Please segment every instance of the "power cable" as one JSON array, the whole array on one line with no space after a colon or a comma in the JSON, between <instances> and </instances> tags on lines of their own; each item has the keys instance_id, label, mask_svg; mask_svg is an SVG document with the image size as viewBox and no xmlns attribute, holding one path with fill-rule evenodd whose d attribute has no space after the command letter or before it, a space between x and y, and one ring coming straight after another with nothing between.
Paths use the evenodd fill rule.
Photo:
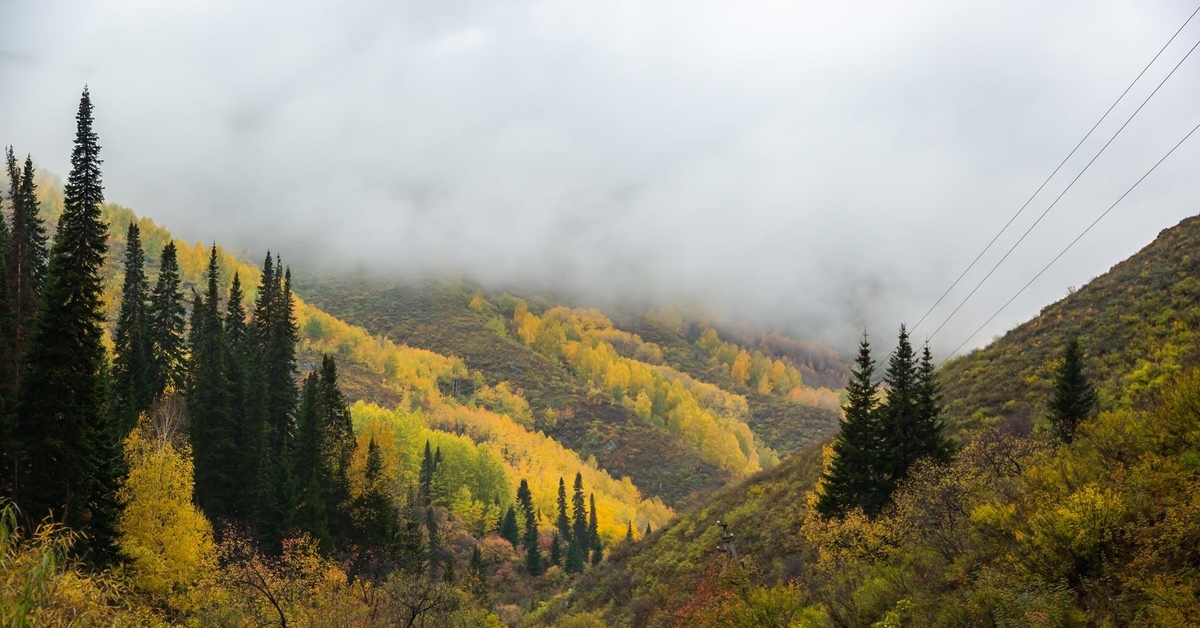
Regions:
<instances>
[{"instance_id":1,"label":"power cable","mask_svg":"<svg viewBox=\"0 0 1200 628\"><path fill-rule=\"evenodd\" d=\"M1160 159L1082 232L1016 293L939 364L939 367L955 355L971 340L1027 289L1083 237L1161 164L1200 128L1200 124L1198 124Z\"/></svg>"}]
</instances>

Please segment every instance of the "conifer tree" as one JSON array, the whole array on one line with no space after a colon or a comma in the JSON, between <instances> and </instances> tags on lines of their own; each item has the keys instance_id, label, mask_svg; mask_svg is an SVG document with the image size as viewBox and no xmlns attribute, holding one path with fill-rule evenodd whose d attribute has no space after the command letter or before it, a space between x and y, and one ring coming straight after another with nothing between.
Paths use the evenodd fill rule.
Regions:
<instances>
[{"instance_id":1,"label":"conifer tree","mask_svg":"<svg viewBox=\"0 0 1200 628\"><path fill-rule=\"evenodd\" d=\"M388 494L385 484L383 458L375 439L371 437L368 441L364 476L366 488L355 500L353 506L355 526L355 540L361 547L386 547L397 534L397 519L391 498Z\"/></svg>"},{"instance_id":2,"label":"conifer tree","mask_svg":"<svg viewBox=\"0 0 1200 628\"><path fill-rule=\"evenodd\" d=\"M351 415L346 399L338 384L336 361L332 355L323 355L321 368L317 384L317 405L318 433L322 436L321 451L331 475L326 497L326 517L332 527L333 540L337 543L342 535L337 531L349 528L348 514L343 506L350 500L349 468L357 444L353 429Z\"/></svg>"},{"instance_id":3,"label":"conifer tree","mask_svg":"<svg viewBox=\"0 0 1200 628\"><path fill-rule=\"evenodd\" d=\"M562 566L562 551L560 539L560 535L556 532L553 536L550 551L550 563L555 566Z\"/></svg>"},{"instance_id":4,"label":"conifer tree","mask_svg":"<svg viewBox=\"0 0 1200 628\"><path fill-rule=\"evenodd\" d=\"M1064 347L1063 360L1055 375L1053 396L1049 406L1049 419L1053 433L1063 443L1071 443L1079 423L1091 417L1097 406L1097 396L1090 382L1083 372L1084 366L1084 357L1077 338L1071 336Z\"/></svg>"},{"instance_id":5,"label":"conifer tree","mask_svg":"<svg viewBox=\"0 0 1200 628\"><path fill-rule=\"evenodd\" d=\"M185 346L186 309L181 288L181 280L175 244L169 241L164 247L161 255L157 280L151 296L150 311L150 325L154 357L153 378L155 399L160 397L169 389L179 392L184 392L186 379Z\"/></svg>"},{"instance_id":6,"label":"conifer tree","mask_svg":"<svg viewBox=\"0 0 1200 628\"><path fill-rule=\"evenodd\" d=\"M888 388L886 398L880 409L880 417L883 445L877 452L884 464L883 501L886 502L899 483L907 476L908 470L920 456L921 444L918 440L921 435L915 434L919 411L917 362L905 327L902 323L898 337L898 346L889 359L884 379Z\"/></svg>"},{"instance_id":7,"label":"conifer tree","mask_svg":"<svg viewBox=\"0 0 1200 628\"><path fill-rule=\"evenodd\" d=\"M521 540L514 506L510 505L500 524L498 532L499 536L508 541L515 548L520 544Z\"/></svg>"},{"instance_id":8,"label":"conifer tree","mask_svg":"<svg viewBox=\"0 0 1200 628\"><path fill-rule=\"evenodd\" d=\"M627 522L627 530L626 541L632 542L634 539L632 521Z\"/></svg>"},{"instance_id":9,"label":"conifer tree","mask_svg":"<svg viewBox=\"0 0 1200 628\"><path fill-rule=\"evenodd\" d=\"M946 463L950 461L954 450L952 443L945 437L945 424L942 418L943 409L940 385L936 380L932 354L927 343L923 348L918 368L917 381L917 421L915 427L916 440L920 447L919 456L928 457L939 463Z\"/></svg>"},{"instance_id":10,"label":"conifer tree","mask_svg":"<svg viewBox=\"0 0 1200 628\"><path fill-rule=\"evenodd\" d=\"M594 493L589 493L590 506L589 513L588 536L591 553L591 564L596 565L601 561L602 555L602 546L598 531L598 525L596 507Z\"/></svg>"},{"instance_id":11,"label":"conifer tree","mask_svg":"<svg viewBox=\"0 0 1200 628\"><path fill-rule=\"evenodd\" d=\"M238 445L231 471L242 478L253 477L253 467L248 464L248 457L257 455L257 439L250 436L259 434L249 429L251 401L249 394L251 359L253 351L246 325L246 313L243 303L244 296L239 276L235 271L224 318L225 340L224 344L228 410L228 419ZM231 519L244 522L251 511L250 492L240 485L232 494L229 506ZM349 530L349 523L344 521L344 529Z\"/></svg>"},{"instance_id":12,"label":"conifer tree","mask_svg":"<svg viewBox=\"0 0 1200 628\"><path fill-rule=\"evenodd\" d=\"M857 506L871 513L881 506L878 492L882 479L877 454L881 438L877 404L878 387L874 380L875 364L870 354L870 346L864 331L856 364L847 387L847 398L840 430L833 444L833 457L828 468L823 474L816 508L824 517L839 517Z\"/></svg>"},{"instance_id":13,"label":"conifer tree","mask_svg":"<svg viewBox=\"0 0 1200 628\"><path fill-rule=\"evenodd\" d=\"M215 244L210 251L205 295L197 301L193 315L190 362L191 380L187 393L195 469L195 490L197 502L210 518L215 520L232 519L241 483L237 473L239 450L239 431L230 417L229 383L226 377L226 346L220 305L218 253Z\"/></svg>"},{"instance_id":14,"label":"conifer tree","mask_svg":"<svg viewBox=\"0 0 1200 628\"><path fill-rule=\"evenodd\" d=\"M644 536L649 537L652 533L652 528L650 522L647 522L647 524L644 532Z\"/></svg>"},{"instance_id":15,"label":"conifer tree","mask_svg":"<svg viewBox=\"0 0 1200 628\"><path fill-rule=\"evenodd\" d=\"M544 570L539 544L539 534L537 526L536 515L532 501L532 495L526 480L522 478L517 494L517 499L521 506L525 519L525 535L524 539L525 559L524 563L527 571L531 576L540 576Z\"/></svg>"},{"instance_id":16,"label":"conifer tree","mask_svg":"<svg viewBox=\"0 0 1200 628\"><path fill-rule=\"evenodd\" d=\"M565 484L564 479L560 477L557 500L557 527L558 537L569 543L571 539L571 524L567 512L567 505Z\"/></svg>"},{"instance_id":17,"label":"conifer tree","mask_svg":"<svg viewBox=\"0 0 1200 628\"><path fill-rule=\"evenodd\" d=\"M488 582L482 555L479 544L473 545L468 571L468 589L485 608L490 607L490 598Z\"/></svg>"},{"instance_id":18,"label":"conifer tree","mask_svg":"<svg viewBox=\"0 0 1200 628\"><path fill-rule=\"evenodd\" d=\"M5 269L10 239L10 232L0 203L0 496L11 497L12 458L15 454L15 447L12 443L12 418L15 411L15 360L13 344L12 317L7 286L7 273Z\"/></svg>"},{"instance_id":19,"label":"conifer tree","mask_svg":"<svg viewBox=\"0 0 1200 628\"><path fill-rule=\"evenodd\" d=\"M430 578L434 578L442 562L441 549L441 542L435 510L432 506L427 506L425 512L425 520L428 539L428 574Z\"/></svg>"},{"instance_id":20,"label":"conifer tree","mask_svg":"<svg viewBox=\"0 0 1200 628\"><path fill-rule=\"evenodd\" d=\"M34 330L34 322L40 306L48 268L48 250L45 226L39 214L32 159L27 156L22 173L18 174L10 146L9 153L10 197L13 213L5 267L9 306L11 314L12 346L11 358L14 362L14 383L19 388L24 362Z\"/></svg>"},{"instance_id":21,"label":"conifer tree","mask_svg":"<svg viewBox=\"0 0 1200 628\"><path fill-rule=\"evenodd\" d=\"M430 442L427 438L425 443L424 452L418 478L419 487L421 502L422 506L427 506L431 503L432 495L432 485L435 468L435 463Z\"/></svg>"},{"instance_id":22,"label":"conifer tree","mask_svg":"<svg viewBox=\"0 0 1200 628\"><path fill-rule=\"evenodd\" d=\"M98 139L92 128L92 103L85 87L76 117L77 127L68 180L64 190L64 204L50 258L47 284L27 358L27 369L22 377L18 406L18 437L27 455L17 503L33 522L52 512L67 525L86 534L86 548L95 562L104 563L116 556L116 523L120 512L115 498L119 483L120 442L105 403L107 392L103 383L108 360L103 342L103 287L100 274L107 248L107 227L100 217L103 198Z\"/></svg>"},{"instance_id":23,"label":"conifer tree","mask_svg":"<svg viewBox=\"0 0 1200 628\"><path fill-rule=\"evenodd\" d=\"M313 370L306 378L302 387L300 408L298 412L294 472L298 482L296 524L300 530L309 534L322 550L328 551L332 543L329 527L328 493L332 483L332 472L324 455L318 415L318 374Z\"/></svg>"},{"instance_id":24,"label":"conifer tree","mask_svg":"<svg viewBox=\"0 0 1200 628\"><path fill-rule=\"evenodd\" d=\"M112 410L120 434L126 434L136 427L139 415L149 410L153 399L153 358L148 305L149 295L144 266L145 262L140 239L140 230L136 222L131 222L127 230L124 281L120 308L113 338L114 348Z\"/></svg>"},{"instance_id":25,"label":"conifer tree","mask_svg":"<svg viewBox=\"0 0 1200 628\"><path fill-rule=\"evenodd\" d=\"M588 529L588 515L581 472L577 472L573 487L572 505L573 511L572 542L579 544L586 554L591 544Z\"/></svg>"}]
</instances>

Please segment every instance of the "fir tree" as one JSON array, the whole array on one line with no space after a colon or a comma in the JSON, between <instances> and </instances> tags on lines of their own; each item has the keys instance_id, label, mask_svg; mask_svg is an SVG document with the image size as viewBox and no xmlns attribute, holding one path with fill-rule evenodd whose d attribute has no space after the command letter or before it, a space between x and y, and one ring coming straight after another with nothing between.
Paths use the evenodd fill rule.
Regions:
<instances>
[{"instance_id":1,"label":"fir tree","mask_svg":"<svg viewBox=\"0 0 1200 628\"><path fill-rule=\"evenodd\" d=\"M914 430L919 448L919 456L928 457L939 463L946 463L951 460L954 449L952 443L945 437L945 424L942 418L943 409L940 385L935 378L935 367L929 345L923 347L918 369L917 378L917 419Z\"/></svg>"},{"instance_id":2,"label":"fir tree","mask_svg":"<svg viewBox=\"0 0 1200 628\"><path fill-rule=\"evenodd\" d=\"M589 512L588 537L590 545L591 555L591 562L594 566L601 561L602 553L602 546L598 531L598 525L596 507L594 493L590 493L589 496L590 507Z\"/></svg>"},{"instance_id":3,"label":"fir tree","mask_svg":"<svg viewBox=\"0 0 1200 628\"><path fill-rule=\"evenodd\" d=\"M508 541L514 548L518 546L521 541L515 509L514 505L510 505L500 524L498 531L499 536Z\"/></svg>"},{"instance_id":4,"label":"fir tree","mask_svg":"<svg viewBox=\"0 0 1200 628\"><path fill-rule=\"evenodd\" d=\"M373 437L368 440L364 477L366 486L364 491L356 498L352 508L355 512L355 540L361 547L383 547L388 545L397 534L397 520L395 510L385 485L383 457Z\"/></svg>"},{"instance_id":5,"label":"fir tree","mask_svg":"<svg viewBox=\"0 0 1200 628\"><path fill-rule=\"evenodd\" d=\"M114 345L112 412L120 435L126 434L136 426L139 415L149 410L153 399L153 358L148 305L149 296L144 266L145 262L140 237L140 230L136 222L131 222L128 228L126 242L125 268L121 303L113 339Z\"/></svg>"},{"instance_id":6,"label":"fir tree","mask_svg":"<svg viewBox=\"0 0 1200 628\"><path fill-rule=\"evenodd\" d=\"M22 173L17 173L16 162L10 146L8 151L11 199L13 212L9 243L6 253L5 271L7 276L6 285L11 316L12 352L15 385L19 388L25 357L34 332L34 324L39 308L48 270L48 251L46 230L42 219L39 215L34 178L34 164L27 155Z\"/></svg>"},{"instance_id":7,"label":"fir tree","mask_svg":"<svg viewBox=\"0 0 1200 628\"><path fill-rule=\"evenodd\" d=\"M323 355L321 368L317 384L317 407L318 433L322 436L321 451L330 472L330 482L326 496L326 517L333 528L333 540L338 542L340 535L339 530L349 529L348 513L342 506L350 500L350 488L349 471L353 455L357 444L353 429L350 411L345 397L339 387L336 363L332 355Z\"/></svg>"},{"instance_id":8,"label":"fir tree","mask_svg":"<svg viewBox=\"0 0 1200 628\"><path fill-rule=\"evenodd\" d=\"M480 603L484 608L490 607L490 595L486 572L479 544L475 544L473 547L468 570L468 589Z\"/></svg>"},{"instance_id":9,"label":"fir tree","mask_svg":"<svg viewBox=\"0 0 1200 628\"><path fill-rule=\"evenodd\" d=\"M627 530L626 541L632 542L634 539L632 521L627 522Z\"/></svg>"},{"instance_id":10,"label":"fir tree","mask_svg":"<svg viewBox=\"0 0 1200 628\"><path fill-rule=\"evenodd\" d=\"M550 549L550 563L555 566L562 566L562 551L559 533L554 533Z\"/></svg>"},{"instance_id":11,"label":"fir tree","mask_svg":"<svg viewBox=\"0 0 1200 628\"><path fill-rule=\"evenodd\" d=\"M218 254L215 245L211 248L207 274L206 293L197 300L193 314L190 363L192 380L188 392L188 402L195 469L195 499L210 518L215 520L232 519L236 504L239 500L240 480L236 474L239 456L239 430L230 417L229 383L226 377L227 370L225 361L227 354L223 323L220 307Z\"/></svg>"},{"instance_id":12,"label":"fir tree","mask_svg":"<svg viewBox=\"0 0 1200 628\"><path fill-rule=\"evenodd\" d=\"M880 409L881 434L883 442L876 455L881 457L884 471L884 480L882 486L882 502L869 514L875 514L889 500L892 493L901 481L907 477L908 471L920 456L922 448L916 429L919 411L917 362L905 326L901 325L898 337L898 346L890 357L884 379L888 388L886 398Z\"/></svg>"},{"instance_id":13,"label":"fir tree","mask_svg":"<svg viewBox=\"0 0 1200 628\"><path fill-rule=\"evenodd\" d=\"M1096 410L1098 398L1090 382L1084 374L1084 357L1077 338L1072 337L1067 340L1063 355L1063 362L1056 371L1053 395L1049 407L1049 419L1053 433L1062 443L1071 443L1079 423L1091 417Z\"/></svg>"},{"instance_id":14,"label":"fir tree","mask_svg":"<svg viewBox=\"0 0 1200 628\"><path fill-rule=\"evenodd\" d=\"M333 472L327 455L324 436L321 432L319 400L319 375L315 371L308 374L302 388L300 409L298 415L294 474L298 481L297 493L298 503L296 518L297 527L315 540L323 551L328 551L332 545L329 516L330 512L329 503L333 480Z\"/></svg>"},{"instance_id":15,"label":"fir tree","mask_svg":"<svg viewBox=\"0 0 1200 628\"><path fill-rule=\"evenodd\" d=\"M442 562L441 549L441 542L435 510L432 506L427 506L425 513L425 521L428 540L427 544L428 550L428 572L430 579L434 578Z\"/></svg>"},{"instance_id":16,"label":"fir tree","mask_svg":"<svg viewBox=\"0 0 1200 628\"><path fill-rule=\"evenodd\" d=\"M650 522L647 522L647 524L644 532L644 536L647 537L651 535L652 533L652 528Z\"/></svg>"},{"instance_id":17,"label":"fir tree","mask_svg":"<svg viewBox=\"0 0 1200 628\"><path fill-rule=\"evenodd\" d=\"M833 444L833 458L823 475L816 508L824 517L839 517L858 506L868 512L876 512L881 505L879 490L882 479L877 454L881 439L877 403L878 388L873 380L875 364L870 355L870 346L864 331L856 364L847 387L847 401L844 407L840 430Z\"/></svg>"},{"instance_id":18,"label":"fir tree","mask_svg":"<svg viewBox=\"0 0 1200 628\"><path fill-rule=\"evenodd\" d=\"M525 559L524 563L527 571L531 576L540 576L544 570L539 544L539 534L537 526L536 515L532 501L532 495L526 480L522 478L517 494L517 499L522 509L525 519L525 534L524 539Z\"/></svg>"},{"instance_id":19,"label":"fir tree","mask_svg":"<svg viewBox=\"0 0 1200 628\"><path fill-rule=\"evenodd\" d=\"M574 482L572 499L573 519L571 534L572 543L580 545L584 552L585 556L591 545L588 529L588 515L581 473L577 472Z\"/></svg>"},{"instance_id":20,"label":"fir tree","mask_svg":"<svg viewBox=\"0 0 1200 628\"><path fill-rule=\"evenodd\" d=\"M0 204L0 496L11 497L11 476L14 470L12 464L16 449L12 442L12 417L15 411L15 360L13 344L12 317L7 286L7 273L5 269L10 239L10 232Z\"/></svg>"},{"instance_id":21,"label":"fir tree","mask_svg":"<svg viewBox=\"0 0 1200 628\"><path fill-rule=\"evenodd\" d=\"M105 404L107 393L103 384L108 360L103 342L103 287L100 274L107 248L107 227L101 218L102 189L98 139L92 128L92 104L86 87L79 105L70 174L64 192L64 204L50 258L48 279L20 387L18 406L18 437L27 454L22 484L18 488L18 505L33 522L52 512L69 526L86 534L85 548L96 562L105 563L116 556L116 523L119 511L115 495L119 480L120 443Z\"/></svg>"},{"instance_id":22,"label":"fir tree","mask_svg":"<svg viewBox=\"0 0 1200 628\"><path fill-rule=\"evenodd\" d=\"M565 541L569 543L571 539L571 524L567 512L567 505L565 484L564 479L560 477L557 500L557 509L558 513L557 520L557 526L558 536Z\"/></svg>"},{"instance_id":23,"label":"fir tree","mask_svg":"<svg viewBox=\"0 0 1200 628\"><path fill-rule=\"evenodd\" d=\"M254 468L247 459L257 455L257 431L252 430L249 425L252 403L249 395L251 360L253 349L246 325L246 313L243 303L244 296L239 276L236 272L233 278L224 320L225 340L224 344L227 393L226 393L228 420L238 445L230 471L243 478L253 477ZM229 506L231 519L245 521L252 509L251 493L240 486L231 493ZM350 529L347 523L345 529Z\"/></svg>"},{"instance_id":24,"label":"fir tree","mask_svg":"<svg viewBox=\"0 0 1200 628\"><path fill-rule=\"evenodd\" d=\"M154 359L153 374L154 394L156 398L162 396L168 389L180 392L184 391L186 378L185 343L186 309L184 303L176 248L173 242L167 242L161 255L157 280L151 296L150 311L150 325Z\"/></svg>"}]
</instances>

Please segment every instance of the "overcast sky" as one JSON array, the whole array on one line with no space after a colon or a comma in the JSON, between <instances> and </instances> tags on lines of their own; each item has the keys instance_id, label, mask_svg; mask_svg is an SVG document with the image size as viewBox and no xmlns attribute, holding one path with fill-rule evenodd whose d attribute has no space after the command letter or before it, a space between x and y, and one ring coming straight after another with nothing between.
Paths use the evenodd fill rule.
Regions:
<instances>
[{"instance_id":1,"label":"overcast sky","mask_svg":"<svg viewBox=\"0 0 1200 628\"><path fill-rule=\"evenodd\" d=\"M0 1L0 140L60 174L66 173L79 91L91 85L108 199L131 207L187 238L282 252L290 260L341 268L360 266L394 275L460 273L489 282L537 281L588 289L588 294L690 301L847 347L865 324L883 343L901 320L914 323L1030 195L1194 9L1193 0L1070 0L807 2L344 1ZM960 343L1200 120L1200 52L1190 58L983 288L933 340L943 355ZM1149 243L1159 231L1197 212L1199 136L1184 146L968 346L979 346ZM1105 123L915 336L928 335L1200 37L1199 15Z\"/></svg>"}]
</instances>

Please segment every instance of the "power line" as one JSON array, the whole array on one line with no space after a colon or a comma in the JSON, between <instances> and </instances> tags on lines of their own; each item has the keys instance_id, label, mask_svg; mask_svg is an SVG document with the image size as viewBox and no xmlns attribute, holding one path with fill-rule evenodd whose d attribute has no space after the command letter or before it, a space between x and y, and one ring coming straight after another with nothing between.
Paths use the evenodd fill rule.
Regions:
<instances>
[{"instance_id":1,"label":"power line","mask_svg":"<svg viewBox=\"0 0 1200 628\"><path fill-rule=\"evenodd\" d=\"M1181 59L1143 102L1105 144L1036 220L1012 246L998 262L928 338L932 339L946 325L1003 263L1062 198L1105 151L1175 72L1190 56L1200 44L1198 39L1187 54Z\"/></svg>"},{"instance_id":2,"label":"power line","mask_svg":"<svg viewBox=\"0 0 1200 628\"><path fill-rule=\"evenodd\" d=\"M940 363L939 367L955 355L972 339L992 321L1069 250L1144 180L1177 149L1198 130L1200 130L1200 124L1198 124L1175 145L1098 217L1040 271L977 329Z\"/></svg>"},{"instance_id":3,"label":"power line","mask_svg":"<svg viewBox=\"0 0 1200 628\"><path fill-rule=\"evenodd\" d=\"M1200 12L1200 5L1193 12L1131 82L1093 126L1035 191L950 286L927 311L913 327L911 331L915 331L960 282L1023 212L1033 200L1076 152L1121 101L1195 16Z\"/></svg>"}]
</instances>

